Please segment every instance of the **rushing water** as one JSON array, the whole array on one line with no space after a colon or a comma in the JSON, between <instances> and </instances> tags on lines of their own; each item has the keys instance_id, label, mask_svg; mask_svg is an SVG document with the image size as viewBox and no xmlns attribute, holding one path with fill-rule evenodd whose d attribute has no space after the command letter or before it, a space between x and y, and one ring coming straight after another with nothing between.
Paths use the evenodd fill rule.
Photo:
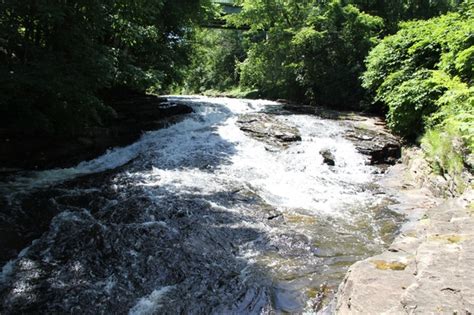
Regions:
<instances>
[{"instance_id":1,"label":"rushing water","mask_svg":"<svg viewBox=\"0 0 474 315\"><path fill-rule=\"evenodd\" d=\"M339 122L306 115L292 115L281 110L278 104L266 101L175 97L174 101L190 104L196 112L188 118L166 129L147 133L137 142L127 147L113 150L93 161L84 162L73 168L18 175L0 184L2 194L0 220L5 246L1 253L4 265L0 280L0 313L60 313L199 314L312 312L319 308L321 300L337 287L348 267L356 261L381 251L393 235L398 218L383 205L388 202L374 183L379 175L343 136L348 127ZM303 140L281 149L269 149L267 144L254 140L235 126L239 114L268 111L284 124L297 127ZM331 167L323 163L320 149L329 149L334 153L336 165Z\"/></svg>"}]
</instances>

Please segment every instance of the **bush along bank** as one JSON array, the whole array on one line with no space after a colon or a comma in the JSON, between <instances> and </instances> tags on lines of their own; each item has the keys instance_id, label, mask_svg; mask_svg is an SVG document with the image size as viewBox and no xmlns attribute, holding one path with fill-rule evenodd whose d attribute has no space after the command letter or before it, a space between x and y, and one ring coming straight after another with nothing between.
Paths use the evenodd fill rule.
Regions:
<instances>
[{"instance_id":1,"label":"bush along bank","mask_svg":"<svg viewBox=\"0 0 474 315\"><path fill-rule=\"evenodd\" d=\"M370 53L366 61L367 69L363 76L363 85L373 96L372 107L385 106L387 113L387 124L394 132L411 141L419 141L434 171L453 182L457 193L461 193L466 187L467 172L472 174L474 163L474 92L473 82L474 64L474 5L466 5L460 12L451 13L424 21L414 21L401 24L401 28L397 33L382 40Z\"/></svg>"}]
</instances>

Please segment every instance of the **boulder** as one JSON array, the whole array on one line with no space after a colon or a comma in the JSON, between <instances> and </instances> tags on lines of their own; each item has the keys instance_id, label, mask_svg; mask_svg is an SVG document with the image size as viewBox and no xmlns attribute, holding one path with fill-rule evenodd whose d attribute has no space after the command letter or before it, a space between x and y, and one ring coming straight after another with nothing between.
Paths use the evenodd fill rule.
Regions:
<instances>
[{"instance_id":1,"label":"boulder","mask_svg":"<svg viewBox=\"0 0 474 315\"><path fill-rule=\"evenodd\" d=\"M331 166L335 166L335 158L333 153L328 149L324 149L319 152L322 156L323 158L323 162L328 165Z\"/></svg>"}]
</instances>

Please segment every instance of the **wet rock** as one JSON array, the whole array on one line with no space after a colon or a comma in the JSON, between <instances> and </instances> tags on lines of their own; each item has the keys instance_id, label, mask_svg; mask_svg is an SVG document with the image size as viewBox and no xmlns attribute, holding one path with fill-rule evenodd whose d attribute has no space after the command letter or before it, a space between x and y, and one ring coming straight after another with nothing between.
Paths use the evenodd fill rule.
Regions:
<instances>
[{"instance_id":1,"label":"wet rock","mask_svg":"<svg viewBox=\"0 0 474 315\"><path fill-rule=\"evenodd\" d=\"M403 202L398 208L411 218L403 228L401 235L397 237L388 250L381 254L356 263L349 270L338 291L335 306L332 312L336 314L380 314L384 313L391 314L407 313L428 314L440 313L451 314L471 314L474 309L474 292L470 276L474 271L472 263L474 259L474 234L472 230L474 218L469 210L474 201L474 192L470 189L461 197L448 199L437 205L432 202L434 198L428 190L414 187L403 193Z\"/></svg>"},{"instance_id":2,"label":"wet rock","mask_svg":"<svg viewBox=\"0 0 474 315\"><path fill-rule=\"evenodd\" d=\"M367 116L360 113L340 111L333 110L307 105L303 105L285 104L283 108L292 113L311 115L316 115L324 119L344 121L350 127L346 133L346 138L354 143L358 151L363 154L369 156L369 164L373 165L384 164L393 165L401 158L401 145L398 139L386 131L385 124L380 118ZM327 164L332 163L328 157Z\"/></svg>"},{"instance_id":3,"label":"wet rock","mask_svg":"<svg viewBox=\"0 0 474 315\"><path fill-rule=\"evenodd\" d=\"M401 145L397 138L385 132L355 127L355 128L346 132L346 138L353 142L360 153L369 156L369 162L371 165L382 164L387 164L394 165L401 157Z\"/></svg>"},{"instance_id":4,"label":"wet rock","mask_svg":"<svg viewBox=\"0 0 474 315\"><path fill-rule=\"evenodd\" d=\"M7 168L40 169L72 166L84 160L89 160L102 154L111 147L123 146L131 143L139 138L143 132L162 128L178 121L185 114L192 113L192 108L186 105L169 102L166 98L127 91L114 91L113 95L104 96L104 102L116 111L116 117L103 126L84 128L80 133L73 136L57 136L46 134L27 134L17 131L0 130L0 164Z\"/></svg>"},{"instance_id":5,"label":"wet rock","mask_svg":"<svg viewBox=\"0 0 474 315\"><path fill-rule=\"evenodd\" d=\"M240 116L237 122L237 124L241 130L245 132L255 139L262 141L273 146L284 147L293 142L301 141L301 137L297 128L285 124L280 120L273 116L262 113L253 113L251 114L245 114Z\"/></svg>"},{"instance_id":6,"label":"wet rock","mask_svg":"<svg viewBox=\"0 0 474 315\"><path fill-rule=\"evenodd\" d=\"M291 104L285 103L285 106L284 104L283 109L289 111L293 113L299 114L303 114L312 115L316 114L317 110L317 109L315 106L295 104Z\"/></svg>"},{"instance_id":7,"label":"wet rock","mask_svg":"<svg viewBox=\"0 0 474 315\"><path fill-rule=\"evenodd\" d=\"M328 149L324 149L319 152L321 154L323 158L323 162L328 165L331 166L335 166L335 158L333 153Z\"/></svg>"}]
</instances>

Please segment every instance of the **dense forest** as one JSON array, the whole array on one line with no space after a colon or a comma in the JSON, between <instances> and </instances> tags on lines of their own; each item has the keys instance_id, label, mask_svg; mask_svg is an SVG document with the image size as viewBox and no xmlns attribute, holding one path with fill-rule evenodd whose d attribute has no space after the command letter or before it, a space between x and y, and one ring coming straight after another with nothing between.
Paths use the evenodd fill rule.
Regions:
<instances>
[{"instance_id":1,"label":"dense forest","mask_svg":"<svg viewBox=\"0 0 474 315\"><path fill-rule=\"evenodd\" d=\"M30 1L2 0L0 4L0 119L3 127L57 133L72 133L85 126L99 124L115 115L112 110L103 105L100 95L104 90L119 87L151 92L163 92L181 79L183 67L188 63L191 51L190 41L194 27L213 12L209 1L186 0L92 1L88 0L72 1Z\"/></svg>"},{"instance_id":2,"label":"dense forest","mask_svg":"<svg viewBox=\"0 0 474 315\"><path fill-rule=\"evenodd\" d=\"M421 142L437 173L458 177L466 166L472 170L474 146L474 96L472 87L474 59L474 6L472 2L450 1L249 1L241 1L242 9L240 14L227 17L228 25L238 28L248 27L248 31L200 29L195 46L198 53L193 58L193 65L187 74L186 91L202 93L210 89L231 91L236 96L256 96L276 99L282 98L335 108L364 110L386 114L388 125L394 132L410 142Z\"/></svg>"},{"instance_id":3,"label":"dense forest","mask_svg":"<svg viewBox=\"0 0 474 315\"><path fill-rule=\"evenodd\" d=\"M278 98L341 109L360 109L386 114L389 127L408 141L420 141L439 173L459 174L465 166L472 167L474 144L474 96L473 92L474 40L474 5L471 1L451 0L309 0L299 1L277 0L241 0L233 3L240 13L225 15L214 1L198 0L80 1L28 1L2 0L0 10L0 120L5 132L38 132L50 134L73 134L85 127L103 124L114 117L114 110L104 104L103 95L113 89L126 89L150 93L217 93L251 97Z\"/></svg>"}]
</instances>

